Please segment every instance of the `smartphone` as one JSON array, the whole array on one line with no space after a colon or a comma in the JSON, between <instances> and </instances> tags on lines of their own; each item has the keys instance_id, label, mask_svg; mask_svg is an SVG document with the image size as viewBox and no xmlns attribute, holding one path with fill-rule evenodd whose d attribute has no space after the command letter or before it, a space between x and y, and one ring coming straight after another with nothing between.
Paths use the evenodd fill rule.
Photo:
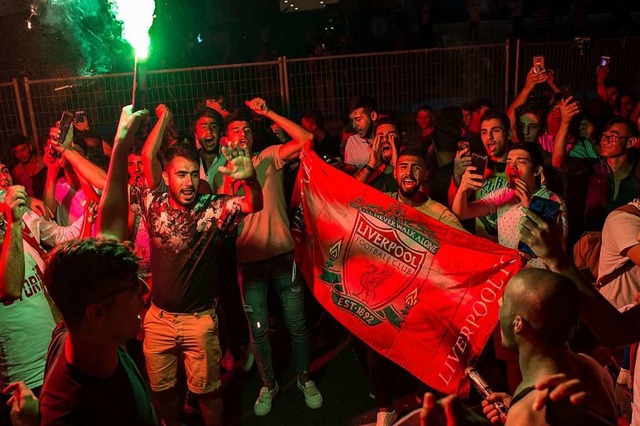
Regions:
<instances>
[{"instance_id":1,"label":"smartphone","mask_svg":"<svg viewBox=\"0 0 640 426\"><path fill-rule=\"evenodd\" d=\"M469 379L476 389L484 399L488 398L493 392L490 387L484 379L478 372L477 370L471 367L467 367L465 370L465 374ZM497 402L493 404L494 407L498 412L501 419L505 422L508 410L501 402Z\"/></svg>"},{"instance_id":2,"label":"smartphone","mask_svg":"<svg viewBox=\"0 0 640 426\"><path fill-rule=\"evenodd\" d=\"M76 111L74 115L74 121L76 124L80 124L84 122L85 116L85 111L81 110L82 111Z\"/></svg>"},{"instance_id":3,"label":"smartphone","mask_svg":"<svg viewBox=\"0 0 640 426\"><path fill-rule=\"evenodd\" d=\"M600 66L603 67L609 67L610 63L610 57L608 56L603 56L601 57Z\"/></svg>"},{"instance_id":4,"label":"smartphone","mask_svg":"<svg viewBox=\"0 0 640 426\"><path fill-rule=\"evenodd\" d=\"M544 72L546 68L545 67L544 57L542 56L534 56L533 61L533 65L534 73L538 74L536 73Z\"/></svg>"},{"instance_id":5,"label":"smartphone","mask_svg":"<svg viewBox=\"0 0 640 426\"><path fill-rule=\"evenodd\" d=\"M571 85L565 85L561 87L562 98L563 100L567 100L569 98L573 96L573 93Z\"/></svg>"},{"instance_id":6,"label":"smartphone","mask_svg":"<svg viewBox=\"0 0 640 426\"><path fill-rule=\"evenodd\" d=\"M74 118L74 114L68 111L64 111L58 125L58 129L60 130L59 143L63 143L68 133ZM58 158L62 156L54 147L50 145L49 147L51 150L53 156Z\"/></svg>"},{"instance_id":7,"label":"smartphone","mask_svg":"<svg viewBox=\"0 0 640 426\"><path fill-rule=\"evenodd\" d=\"M472 152L471 157L471 166L475 166L475 173L481 175L482 179L484 179L484 175L487 165L488 160L486 156L479 155Z\"/></svg>"},{"instance_id":8,"label":"smartphone","mask_svg":"<svg viewBox=\"0 0 640 426\"><path fill-rule=\"evenodd\" d=\"M459 151L465 149L469 149L470 146L468 141L458 141L457 146L457 148Z\"/></svg>"},{"instance_id":9,"label":"smartphone","mask_svg":"<svg viewBox=\"0 0 640 426\"><path fill-rule=\"evenodd\" d=\"M560 205L558 202L537 196L533 196L531 199L529 209L537 214L546 222L552 225L555 224L560 213ZM530 247L521 241L520 241L517 249L528 254L535 258L538 256L532 251Z\"/></svg>"}]
</instances>

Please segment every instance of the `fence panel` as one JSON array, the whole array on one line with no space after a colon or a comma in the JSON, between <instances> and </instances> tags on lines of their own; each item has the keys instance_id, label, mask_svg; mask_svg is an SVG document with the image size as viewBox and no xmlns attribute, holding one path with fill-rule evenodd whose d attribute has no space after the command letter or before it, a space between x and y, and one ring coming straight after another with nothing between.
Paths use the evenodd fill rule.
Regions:
<instances>
[{"instance_id":1,"label":"fence panel","mask_svg":"<svg viewBox=\"0 0 640 426\"><path fill-rule=\"evenodd\" d=\"M294 114L314 109L322 110L329 120L340 119L348 104L349 99L353 96L367 94L376 98L380 109L387 109L402 117L411 116L420 105L427 104L435 108L451 105L458 105L462 102L480 96L488 97L499 105L504 104L506 51L505 45L490 45L371 54L287 60L290 101Z\"/></svg>"},{"instance_id":2,"label":"fence panel","mask_svg":"<svg viewBox=\"0 0 640 426\"><path fill-rule=\"evenodd\" d=\"M26 134L26 130L18 86L16 78L11 83L0 83L0 159L12 164L13 158L9 144L9 139L12 135L19 134Z\"/></svg>"},{"instance_id":3,"label":"fence panel","mask_svg":"<svg viewBox=\"0 0 640 426\"><path fill-rule=\"evenodd\" d=\"M295 119L305 110L318 109L325 113L327 120L339 123L351 97L361 94L370 94L378 100L379 108L392 111L404 122L411 122L414 110L423 103L436 107L455 105L478 96L487 97L500 107L504 104L506 88L517 74L517 91L522 87L534 55L543 55L548 68L555 69L557 85L571 83L578 98L595 91L595 70L601 55L611 56L612 77L620 81L625 88L640 89L640 74L628 71L640 68L640 37L592 41L591 46L582 56L575 42L521 43L516 51L517 68L506 73L508 49L503 45L474 46L314 58L294 59L269 62L157 71L148 72L148 106L165 103L173 110L178 130L187 130L194 107L208 91L216 88L227 94L230 107L242 106L244 101L258 95L265 98L276 109L290 112ZM33 81L25 80L31 131L42 137L46 135L48 127L58 119L63 110L86 110L92 127L107 137L114 131L121 106L131 101L132 73L78 78L56 79ZM3 83L0 87L0 106L5 122L0 124L0 134L12 133L21 128L12 85Z\"/></svg>"},{"instance_id":4,"label":"fence panel","mask_svg":"<svg viewBox=\"0 0 640 426\"><path fill-rule=\"evenodd\" d=\"M148 84L147 105L152 108L159 103L164 103L173 111L177 128L183 131L188 131L192 115L197 103L202 101L206 93L216 88L222 90L228 97L228 104L232 106L244 106L244 101L258 95L265 97L276 108L282 108L279 81L279 67L277 62L234 65L171 70L149 71L147 77ZM33 132L43 138L48 133L48 129L60 116L63 110L85 110L91 126L107 138L115 130L121 107L131 102L132 84L132 73L77 78L55 79L33 81L25 80L29 101L29 110Z\"/></svg>"},{"instance_id":5,"label":"fence panel","mask_svg":"<svg viewBox=\"0 0 640 426\"><path fill-rule=\"evenodd\" d=\"M521 43L520 58L518 73L519 91L523 86L528 72L532 66L533 56L544 55L546 67L554 70L556 84L560 86L571 83L575 96L581 98L595 96L596 88L596 70L602 55L611 56L611 73L610 78L620 82L622 86L637 91L640 87L640 74L634 71L640 68L640 37L632 37L628 38L592 40L589 48L584 50L583 56L575 41L539 43Z\"/></svg>"}]
</instances>

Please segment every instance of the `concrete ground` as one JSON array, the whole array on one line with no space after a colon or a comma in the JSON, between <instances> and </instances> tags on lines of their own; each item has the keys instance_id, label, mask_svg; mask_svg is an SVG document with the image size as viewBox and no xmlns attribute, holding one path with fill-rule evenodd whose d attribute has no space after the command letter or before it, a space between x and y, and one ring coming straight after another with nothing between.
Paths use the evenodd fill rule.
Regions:
<instances>
[{"instance_id":1,"label":"concrete ground","mask_svg":"<svg viewBox=\"0 0 640 426\"><path fill-rule=\"evenodd\" d=\"M377 408L374 401L369 395L371 390L366 368L359 364L353 350L353 337L327 315L315 318L315 325L310 326L311 334L311 346L310 375L323 395L323 407L316 410L311 409L306 406L302 392L297 389L295 369L290 350L288 333L283 326L278 326L269 334L274 354L274 365L280 388L279 394L273 404L272 410L266 417L256 417L252 409L262 384L256 367L249 374L224 373L223 378L223 392L225 404L225 425L259 426L359 426L375 424ZM413 392L407 391L399 395L394 409L401 415L407 413L418 406ZM197 413L184 415L189 425L201 425L201 420Z\"/></svg>"}]
</instances>

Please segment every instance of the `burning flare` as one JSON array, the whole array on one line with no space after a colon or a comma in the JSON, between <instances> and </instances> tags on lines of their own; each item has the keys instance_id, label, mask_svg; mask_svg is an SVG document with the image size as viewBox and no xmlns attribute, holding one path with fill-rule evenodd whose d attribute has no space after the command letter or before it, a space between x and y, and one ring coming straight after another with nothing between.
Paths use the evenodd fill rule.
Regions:
<instances>
[{"instance_id":1,"label":"burning flare","mask_svg":"<svg viewBox=\"0 0 640 426\"><path fill-rule=\"evenodd\" d=\"M143 60L147 58L149 53L150 41L149 31L153 23L155 10L155 0L109 0L112 12L117 20L122 22L123 30L122 37L134 48L136 57Z\"/></svg>"}]
</instances>

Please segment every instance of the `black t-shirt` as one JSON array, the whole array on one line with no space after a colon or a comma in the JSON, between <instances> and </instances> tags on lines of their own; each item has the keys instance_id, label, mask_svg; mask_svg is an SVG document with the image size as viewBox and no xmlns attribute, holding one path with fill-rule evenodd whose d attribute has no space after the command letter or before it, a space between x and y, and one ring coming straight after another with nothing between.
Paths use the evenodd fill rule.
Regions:
<instances>
[{"instance_id":1,"label":"black t-shirt","mask_svg":"<svg viewBox=\"0 0 640 426\"><path fill-rule=\"evenodd\" d=\"M45 378L40 398L41 425L100 426L159 426L151 400L151 393L144 380L131 358L122 348L118 348L119 366L110 378L98 378L86 375L66 360L64 349L67 331L62 322L54 330L51 344L48 351Z\"/></svg>"},{"instance_id":2,"label":"black t-shirt","mask_svg":"<svg viewBox=\"0 0 640 426\"><path fill-rule=\"evenodd\" d=\"M144 216L147 220L150 243L152 274L154 278L151 296L153 303L160 309L175 313L190 313L203 311L212 308L215 299L220 293L216 256L219 249L221 240L241 218L241 204L243 197L231 197L224 195L208 195L198 194L195 204L187 210L174 209L170 204L168 192L162 187L157 190L151 191L146 187L131 186L131 207L133 212Z\"/></svg>"}]
</instances>

